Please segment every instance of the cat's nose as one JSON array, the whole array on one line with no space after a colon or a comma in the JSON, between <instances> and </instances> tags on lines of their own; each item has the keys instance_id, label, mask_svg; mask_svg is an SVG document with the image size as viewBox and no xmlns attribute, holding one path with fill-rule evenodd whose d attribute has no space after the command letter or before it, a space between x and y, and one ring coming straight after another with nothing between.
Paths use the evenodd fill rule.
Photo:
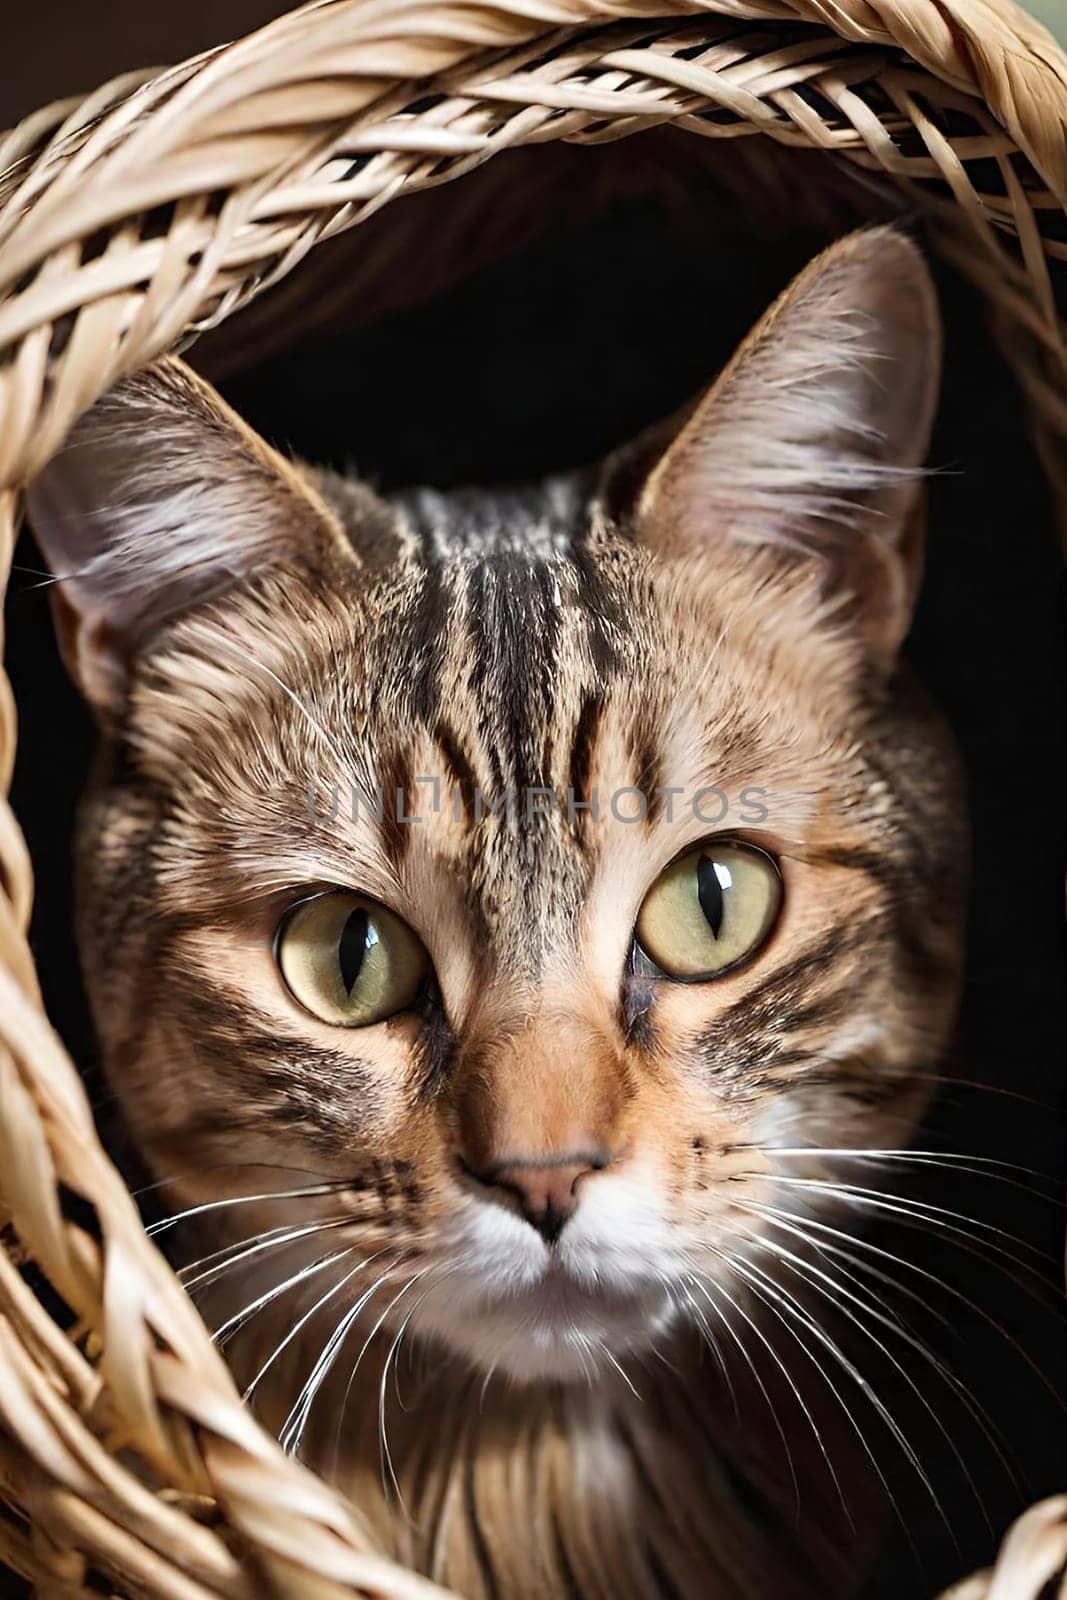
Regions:
<instances>
[{"instance_id":1,"label":"cat's nose","mask_svg":"<svg viewBox=\"0 0 1067 1600\"><path fill-rule=\"evenodd\" d=\"M576 1153L535 1162L499 1163L484 1172L467 1171L481 1184L509 1195L518 1201L522 1215L548 1244L555 1243L577 1208L581 1180L607 1166L612 1158L606 1151Z\"/></svg>"}]
</instances>

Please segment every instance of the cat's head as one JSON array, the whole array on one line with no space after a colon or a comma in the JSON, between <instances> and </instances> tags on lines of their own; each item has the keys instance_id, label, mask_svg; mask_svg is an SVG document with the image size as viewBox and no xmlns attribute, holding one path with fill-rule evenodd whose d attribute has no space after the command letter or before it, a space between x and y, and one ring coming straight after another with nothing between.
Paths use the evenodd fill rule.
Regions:
<instances>
[{"instance_id":1,"label":"cat's head","mask_svg":"<svg viewBox=\"0 0 1067 1600\"><path fill-rule=\"evenodd\" d=\"M393 1263L419 1330L486 1370L565 1377L647 1343L677 1317L707 1315L706 1292L743 1293L773 1267L771 1216L835 1207L838 1165L809 1151L898 1146L914 1128L951 1029L961 960L964 833L954 759L943 729L897 662L921 575L921 481L939 374L939 329L933 289L917 250L896 233L879 230L835 246L790 287L667 443L627 451L598 475L556 479L526 493L410 494L387 504L361 485L287 465L178 362L127 381L92 412L31 494L32 521L54 569L60 639L75 677L101 717L111 753L86 806L80 849L82 953L110 1076L147 1159L191 1201L340 1180L337 1192L229 1212L236 1233L331 1217L341 1273L369 1257ZM364 1292L358 1272L337 1291L336 1308Z\"/></svg>"}]
</instances>

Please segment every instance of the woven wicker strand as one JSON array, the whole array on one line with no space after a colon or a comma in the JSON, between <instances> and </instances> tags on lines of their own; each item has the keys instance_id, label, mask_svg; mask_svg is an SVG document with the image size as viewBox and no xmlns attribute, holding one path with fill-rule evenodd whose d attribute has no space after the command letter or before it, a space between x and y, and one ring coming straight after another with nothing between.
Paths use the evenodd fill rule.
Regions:
<instances>
[{"instance_id":1,"label":"woven wicker strand","mask_svg":"<svg viewBox=\"0 0 1067 1600\"><path fill-rule=\"evenodd\" d=\"M317 242L357 226L397 196L451 182L505 149L559 140L597 145L666 124L709 140L764 137L782 145L825 151L871 181L901 190L927 213L941 249L983 292L1030 405L1035 433L1067 523L1067 365L1061 300L1067 244L1067 61L1044 30L1002 0L497 0L328 0L290 13L249 38L163 72L128 74L85 98L42 110L0 140L0 574L10 570L19 489L61 444L77 417L119 377L225 319L286 278ZM80 1079L43 1015L26 937L33 885L23 839L5 802L0 816L0 1225L0 1498L0 1560L30 1578L48 1600L100 1593L90 1576L103 1573L117 1595L200 1600L273 1594L317 1600L352 1594L407 1600L443 1592L377 1556L354 1509L283 1453L250 1418L190 1301L143 1231L133 1202L98 1142ZM954 1600L1033 1600L1067 1563L1064 1501L1030 1510L1008 1537L998 1569L957 1586ZM74 1328L65 1334L17 1268L32 1260L72 1311ZM0 675L0 780L6 793L16 739L11 685ZM70 1191L88 1205L96 1226L71 1220L60 1196Z\"/></svg>"}]
</instances>

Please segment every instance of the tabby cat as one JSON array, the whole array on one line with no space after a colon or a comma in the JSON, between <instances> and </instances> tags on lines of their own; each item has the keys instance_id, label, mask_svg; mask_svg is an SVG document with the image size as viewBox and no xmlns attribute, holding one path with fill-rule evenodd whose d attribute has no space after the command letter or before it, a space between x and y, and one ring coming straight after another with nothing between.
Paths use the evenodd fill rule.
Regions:
<instances>
[{"instance_id":1,"label":"tabby cat","mask_svg":"<svg viewBox=\"0 0 1067 1600\"><path fill-rule=\"evenodd\" d=\"M349 1491L381 1547L473 1600L706 1600L851 1592L864 1546L857 1441L833 1401L851 1377L834 1329L832 1250L851 1242L850 1152L898 1149L914 1134L953 1024L960 980L966 838L956 759L944 727L898 659L920 581L924 464L939 379L939 320L930 276L911 241L886 228L843 239L794 281L695 406L600 466L522 490L377 495L363 483L282 459L176 359L124 382L92 410L30 492L30 517L52 569L60 646L104 738L78 841L81 950L106 1066L141 1154L192 1218L201 1257L188 1272L245 1388L282 1441Z\"/></svg>"}]
</instances>

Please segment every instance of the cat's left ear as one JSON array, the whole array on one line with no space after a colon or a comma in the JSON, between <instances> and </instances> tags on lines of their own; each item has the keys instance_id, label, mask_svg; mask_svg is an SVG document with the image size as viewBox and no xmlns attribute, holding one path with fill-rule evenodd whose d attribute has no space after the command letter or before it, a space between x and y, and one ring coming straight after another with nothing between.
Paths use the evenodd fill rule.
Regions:
<instances>
[{"instance_id":1,"label":"cat's left ear","mask_svg":"<svg viewBox=\"0 0 1067 1600\"><path fill-rule=\"evenodd\" d=\"M180 360L169 359L120 383L78 422L69 441L31 485L26 498L31 527L56 579L51 595L60 648L69 671L85 697L105 719L119 713L138 657L165 625L281 560L320 568L327 561L353 562L353 553L334 516L310 483L227 407L215 391Z\"/></svg>"},{"instance_id":2,"label":"cat's left ear","mask_svg":"<svg viewBox=\"0 0 1067 1600\"><path fill-rule=\"evenodd\" d=\"M734 547L742 559L756 547L775 554L790 573L818 562L822 593L839 601L858 627L876 664L891 667L909 624L922 572L922 471L937 401L940 370L940 322L933 282L916 246L894 229L883 228L849 236L822 254L795 280L752 332L648 477L637 501L637 532L641 539L669 556Z\"/></svg>"}]
</instances>

